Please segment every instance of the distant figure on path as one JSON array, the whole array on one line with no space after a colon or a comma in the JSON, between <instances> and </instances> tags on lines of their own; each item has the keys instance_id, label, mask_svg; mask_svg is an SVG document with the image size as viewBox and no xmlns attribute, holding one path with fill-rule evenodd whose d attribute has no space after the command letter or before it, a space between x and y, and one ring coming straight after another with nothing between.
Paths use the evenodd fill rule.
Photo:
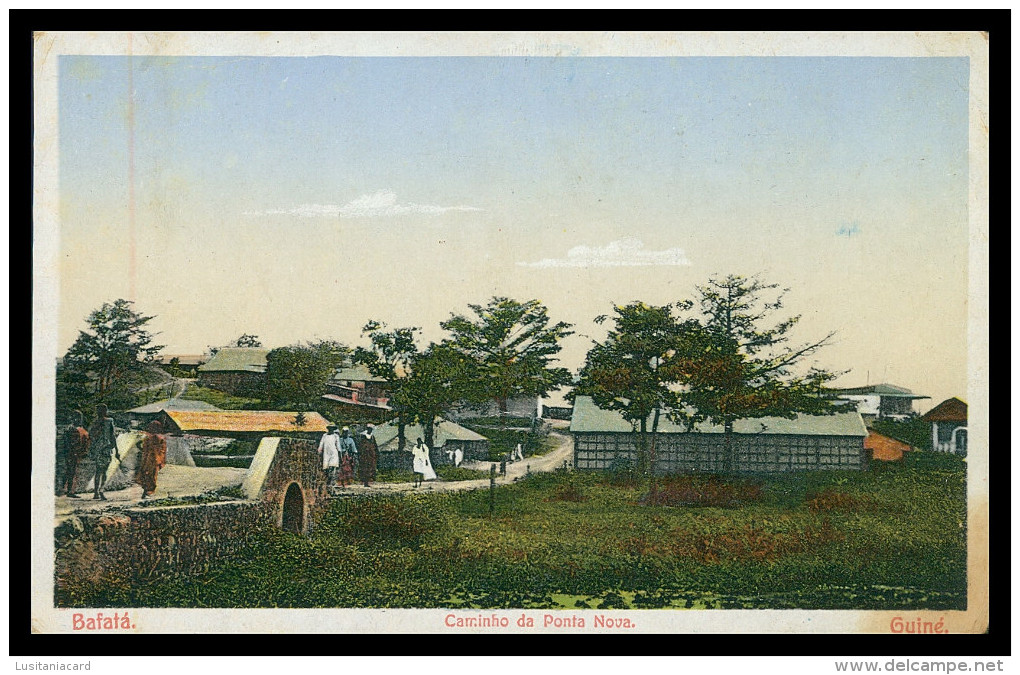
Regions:
<instances>
[{"instance_id":1,"label":"distant figure on path","mask_svg":"<svg viewBox=\"0 0 1020 675\"><path fill-rule=\"evenodd\" d=\"M143 489L142 499L146 499L156 491L156 481L158 472L166 465L167 446L162 424L157 420L153 420L146 428L141 444L141 449L135 475L135 482L141 485Z\"/></svg>"},{"instance_id":2,"label":"distant figure on path","mask_svg":"<svg viewBox=\"0 0 1020 675\"><path fill-rule=\"evenodd\" d=\"M327 433L322 436L318 448L318 452L322 458L322 467L326 473L327 479L327 488L331 493L336 486L338 472L340 465L340 451L339 444L340 438L337 426L331 424L327 426Z\"/></svg>"},{"instance_id":3,"label":"distant figure on path","mask_svg":"<svg viewBox=\"0 0 1020 675\"><path fill-rule=\"evenodd\" d=\"M63 461L64 473L57 491L58 495L74 495L74 480L76 476L79 461L88 455L89 447L89 433L84 427L83 413L79 410L74 410L71 414L70 424L65 430L63 436Z\"/></svg>"},{"instance_id":4,"label":"distant figure on path","mask_svg":"<svg viewBox=\"0 0 1020 675\"><path fill-rule=\"evenodd\" d=\"M360 477L365 487L369 487L371 481L375 480L377 465L377 458L378 448L376 440L374 438L374 424L368 424L360 439L359 464L359 469Z\"/></svg>"},{"instance_id":5,"label":"distant figure on path","mask_svg":"<svg viewBox=\"0 0 1020 675\"><path fill-rule=\"evenodd\" d=\"M415 478L414 487L418 487L426 480L435 480L437 476L430 462L430 450L428 446L424 444L423 440L419 437L412 451L413 455L413 470L415 474Z\"/></svg>"},{"instance_id":6,"label":"distant figure on path","mask_svg":"<svg viewBox=\"0 0 1020 675\"><path fill-rule=\"evenodd\" d=\"M340 466L339 475L339 482L342 487L346 487L349 482L353 480L355 463L358 453L357 447L354 440L350 435L350 428L345 426L342 430L341 436L339 440Z\"/></svg>"},{"instance_id":7,"label":"distant figure on path","mask_svg":"<svg viewBox=\"0 0 1020 675\"><path fill-rule=\"evenodd\" d=\"M116 434L112 418L108 417L108 409L106 405L100 403L96 409L96 417L88 431L89 441L89 455L95 464L94 493L93 500L106 500L103 490L106 480L106 474L112 459L111 452L120 460L116 444Z\"/></svg>"},{"instance_id":8,"label":"distant figure on path","mask_svg":"<svg viewBox=\"0 0 1020 675\"><path fill-rule=\"evenodd\" d=\"M524 457L521 443L517 443L516 447L511 455L511 461L514 462L519 461L523 461Z\"/></svg>"}]
</instances>

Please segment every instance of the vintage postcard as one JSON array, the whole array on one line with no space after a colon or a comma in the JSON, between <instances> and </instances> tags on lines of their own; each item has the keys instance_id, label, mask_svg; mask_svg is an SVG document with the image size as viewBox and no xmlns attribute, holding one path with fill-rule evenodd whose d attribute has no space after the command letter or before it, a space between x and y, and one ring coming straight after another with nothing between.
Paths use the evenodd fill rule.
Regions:
<instances>
[{"instance_id":1,"label":"vintage postcard","mask_svg":"<svg viewBox=\"0 0 1020 675\"><path fill-rule=\"evenodd\" d=\"M414 632L438 634L724 632L950 634L984 632L988 625L988 48L983 33L414 33L37 33L35 37L35 193L31 626L40 633L279 632Z\"/></svg>"}]
</instances>

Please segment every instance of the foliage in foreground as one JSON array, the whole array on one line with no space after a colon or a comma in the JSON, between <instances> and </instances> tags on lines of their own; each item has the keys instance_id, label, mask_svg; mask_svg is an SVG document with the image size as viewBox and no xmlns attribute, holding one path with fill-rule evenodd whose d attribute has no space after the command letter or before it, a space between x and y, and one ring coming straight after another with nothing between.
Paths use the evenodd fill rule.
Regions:
<instances>
[{"instance_id":1,"label":"foliage in foreground","mask_svg":"<svg viewBox=\"0 0 1020 675\"><path fill-rule=\"evenodd\" d=\"M498 490L494 517L489 518L487 491L335 501L313 536L305 538L274 530L262 533L247 553L216 564L204 575L172 578L106 591L101 597L123 606L237 607L688 608L963 609L966 605L965 463L954 457L914 453L899 466L882 465L869 472L824 472L763 476L733 482L737 495L757 487L756 499L739 505L649 506L646 484L612 476L571 473L541 474ZM730 484L730 479L704 479L686 484L694 493L717 494L704 486Z\"/></svg>"}]
</instances>

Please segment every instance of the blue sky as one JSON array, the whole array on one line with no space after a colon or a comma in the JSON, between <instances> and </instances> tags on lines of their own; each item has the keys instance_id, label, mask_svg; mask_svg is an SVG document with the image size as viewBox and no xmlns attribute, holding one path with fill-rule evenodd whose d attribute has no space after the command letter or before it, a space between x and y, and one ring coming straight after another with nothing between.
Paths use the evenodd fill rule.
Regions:
<instances>
[{"instance_id":1,"label":"blue sky","mask_svg":"<svg viewBox=\"0 0 1020 675\"><path fill-rule=\"evenodd\" d=\"M163 320L163 339L173 350L187 353L254 331L275 345L327 335L353 342L367 318L430 326L490 294L533 295L580 326L618 302L675 300L714 273L760 273L793 288L812 334L839 328L842 337L827 366L886 374L912 386L954 390L966 382L963 357L966 292L968 59L964 58L533 58L529 57L305 58L61 56L59 73L61 233L67 265L62 276L61 349L71 342L89 309L134 290L139 307ZM138 278L130 285L124 275L127 229L129 120L133 123ZM873 343L891 314L902 324L879 351ZM956 363L919 376L917 359L931 356ZM567 350L574 366L588 346L580 338ZM134 87L133 117L128 115L129 68ZM933 315L947 323L931 335ZM295 297L311 299L303 312Z\"/></svg>"}]
</instances>

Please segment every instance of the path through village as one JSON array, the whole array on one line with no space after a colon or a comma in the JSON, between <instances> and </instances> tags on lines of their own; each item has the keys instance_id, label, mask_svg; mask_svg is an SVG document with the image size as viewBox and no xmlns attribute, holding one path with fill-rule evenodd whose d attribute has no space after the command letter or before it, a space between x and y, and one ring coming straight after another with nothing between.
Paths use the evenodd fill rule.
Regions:
<instances>
[{"instance_id":1,"label":"path through village","mask_svg":"<svg viewBox=\"0 0 1020 675\"><path fill-rule=\"evenodd\" d=\"M223 487L241 485L248 469L227 467L202 468L179 465L167 465L159 472L157 489L150 501L171 497L192 497ZM573 438L562 430L562 424L556 424L548 436L556 442L556 447L544 455L527 457L522 461L507 464L505 476L499 473L500 464L496 464L496 485L506 485L530 473L551 472L573 459ZM92 513L135 506L141 502L142 486L134 485L121 490L105 492L108 501L93 501L91 493L81 493L75 497L62 496L56 497L55 512L55 525L77 513ZM489 478L462 481L429 481L416 489L412 482L396 483L373 483L369 488L359 484L340 489L337 494L341 496L409 492L427 493L483 489L489 486ZM492 462L465 462L460 465L465 468L489 471Z\"/></svg>"}]
</instances>

